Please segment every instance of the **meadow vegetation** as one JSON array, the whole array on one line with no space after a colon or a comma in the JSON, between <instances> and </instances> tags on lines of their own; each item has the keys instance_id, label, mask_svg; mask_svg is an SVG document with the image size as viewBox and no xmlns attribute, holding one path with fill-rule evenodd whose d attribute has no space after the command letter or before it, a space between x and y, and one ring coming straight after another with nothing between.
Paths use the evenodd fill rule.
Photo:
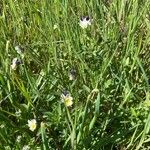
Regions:
<instances>
[{"instance_id":1,"label":"meadow vegetation","mask_svg":"<svg viewBox=\"0 0 150 150\"><path fill-rule=\"evenodd\" d=\"M64 0L1 0L0 3L0 150L68 150L72 149L77 150L146 150L150 149L150 0ZM80 18L86 16L92 21L85 29L80 26Z\"/></svg>"}]
</instances>

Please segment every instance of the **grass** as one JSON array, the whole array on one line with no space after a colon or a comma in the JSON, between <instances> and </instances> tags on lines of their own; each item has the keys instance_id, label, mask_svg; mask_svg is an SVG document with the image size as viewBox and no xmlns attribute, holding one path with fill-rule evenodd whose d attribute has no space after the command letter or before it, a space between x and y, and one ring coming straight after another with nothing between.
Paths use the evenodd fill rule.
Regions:
<instances>
[{"instance_id":1,"label":"grass","mask_svg":"<svg viewBox=\"0 0 150 150\"><path fill-rule=\"evenodd\" d=\"M18 0L0 0L0 7L0 70L0 149L13 150L25 149L25 146L29 146L33 150L47 150L51 149L66 150L74 149L81 150L148 150L150 141L150 89L149 85L150 71L149 67L150 59L150 12L150 0L97 0L93 1L79 0L72 1L48 0L43 1L33 0L20 1ZM73 98L73 103L72 107L66 107L61 101L61 96L64 90L67 90ZM80 17L86 15L92 17L92 24L83 30L79 25ZM11 62L14 57L19 58L22 62L15 71L11 69ZM36 119L37 125L35 132L30 131L27 122L32 119ZM68 75L71 69L76 70L76 79L71 82ZM24 50L24 58L14 50L16 46L21 46Z\"/></svg>"}]
</instances>

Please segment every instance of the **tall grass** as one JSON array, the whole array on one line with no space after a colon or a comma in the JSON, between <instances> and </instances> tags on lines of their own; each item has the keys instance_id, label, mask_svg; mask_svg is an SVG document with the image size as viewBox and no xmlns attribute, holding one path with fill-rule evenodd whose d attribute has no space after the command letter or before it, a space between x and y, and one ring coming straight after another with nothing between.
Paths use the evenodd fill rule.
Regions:
<instances>
[{"instance_id":1,"label":"tall grass","mask_svg":"<svg viewBox=\"0 0 150 150\"><path fill-rule=\"evenodd\" d=\"M47 150L51 149L66 150L72 149L101 150L140 150L149 149L150 137L150 92L149 84L150 72L149 66L150 60L150 0L97 0L93 1L79 0L72 1L64 0L40 0L25 0L21 1L17 0L0 0L0 89L0 149L13 150L22 149L28 146L32 149L36 149ZM68 90L73 98L73 103L72 107L66 107L61 101L61 95L64 90ZM88 15L92 18L92 25L83 30L79 25L80 17ZM16 57L21 60L22 64L18 66L16 70L11 70L11 61ZM27 122L35 118L37 121L37 127L35 131L30 131ZM75 69L77 73L75 80L70 81L68 74L71 69ZM24 51L24 58L14 50L16 46L20 46Z\"/></svg>"}]
</instances>

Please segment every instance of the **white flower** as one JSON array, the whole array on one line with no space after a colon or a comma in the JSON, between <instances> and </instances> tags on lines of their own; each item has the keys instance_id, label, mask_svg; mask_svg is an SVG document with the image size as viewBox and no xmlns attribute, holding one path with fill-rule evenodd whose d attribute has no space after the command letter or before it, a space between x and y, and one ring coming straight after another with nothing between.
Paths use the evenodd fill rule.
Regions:
<instances>
[{"instance_id":1,"label":"white flower","mask_svg":"<svg viewBox=\"0 0 150 150\"><path fill-rule=\"evenodd\" d=\"M84 28L82 29L86 28L91 25L91 19L87 16L85 17L81 17L79 25L82 27L80 28Z\"/></svg>"},{"instance_id":2,"label":"white flower","mask_svg":"<svg viewBox=\"0 0 150 150\"><path fill-rule=\"evenodd\" d=\"M66 91L61 95L61 99L64 104L68 107L72 106L73 102L73 97L70 96L72 95L68 94L70 93Z\"/></svg>"},{"instance_id":3,"label":"white flower","mask_svg":"<svg viewBox=\"0 0 150 150\"><path fill-rule=\"evenodd\" d=\"M37 123L35 119L31 119L33 120L28 120L28 126L31 131L34 131L36 129Z\"/></svg>"},{"instance_id":4,"label":"white flower","mask_svg":"<svg viewBox=\"0 0 150 150\"><path fill-rule=\"evenodd\" d=\"M22 149L23 150L29 150L30 148L28 145L24 145Z\"/></svg>"},{"instance_id":5,"label":"white flower","mask_svg":"<svg viewBox=\"0 0 150 150\"><path fill-rule=\"evenodd\" d=\"M21 64L21 62L18 58L14 58L12 61L11 68L12 70L16 70L17 69L17 65Z\"/></svg>"}]
</instances>

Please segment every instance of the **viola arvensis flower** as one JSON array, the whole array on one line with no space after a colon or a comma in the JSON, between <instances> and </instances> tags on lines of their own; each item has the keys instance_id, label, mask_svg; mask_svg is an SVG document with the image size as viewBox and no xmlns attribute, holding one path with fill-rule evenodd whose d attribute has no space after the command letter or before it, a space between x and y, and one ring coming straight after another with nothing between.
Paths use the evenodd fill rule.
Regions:
<instances>
[{"instance_id":1,"label":"viola arvensis flower","mask_svg":"<svg viewBox=\"0 0 150 150\"><path fill-rule=\"evenodd\" d=\"M61 96L61 99L64 104L68 107L72 106L73 102L73 98L68 91L64 91Z\"/></svg>"},{"instance_id":2,"label":"viola arvensis flower","mask_svg":"<svg viewBox=\"0 0 150 150\"><path fill-rule=\"evenodd\" d=\"M22 64L21 63L21 61L17 58L15 58L12 60L11 67L12 70L16 70L18 65Z\"/></svg>"},{"instance_id":3,"label":"viola arvensis flower","mask_svg":"<svg viewBox=\"0 0 150 150\"><path fill-rule=\"evenodd\" d=\"M80 24L79 22L80 27L84 29L91 25L91 20L89 16L84 16L86 17L81 17L80 20Z\"/></svg>"},{"instance_id":4,"label":"viola arvensis flower","mask_svg":"<svg viewBox=\"0 0 150 150\"><path fill-rule=\"evenodd\" d=\"M37 123L35 119L31 119L33 120L28 120L28 126L31 131L34 131L36 129Z\"/></svg>"}]
</instances>

